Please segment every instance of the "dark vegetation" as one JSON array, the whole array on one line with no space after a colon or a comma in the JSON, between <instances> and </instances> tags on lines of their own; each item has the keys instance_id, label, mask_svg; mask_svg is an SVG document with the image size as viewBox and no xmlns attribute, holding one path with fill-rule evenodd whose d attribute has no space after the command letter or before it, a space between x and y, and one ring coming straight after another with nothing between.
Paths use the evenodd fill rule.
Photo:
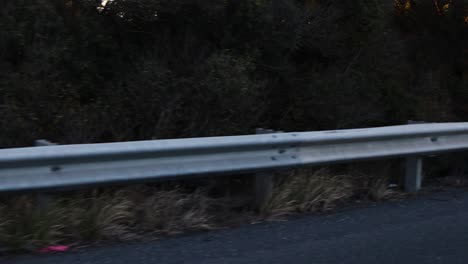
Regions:
<instances>
[{"instance_id":1,"label":"dark vegetation","mask_svg":"<svg viewBox=\"0 0 468 264\"><path fill-rule=\"evenodd\" d=\"M43 138L62 144L221 135L252 134L258 126L287 131L332 129L401 124L411 120L438 121L468 121L468 27L467 0L396 0L199 0L114 0L101 7L101 0L0 0L0 148L31 146L34 140ZM401 169L399 161L358 165L341 165L330 169L290 171L278 176L273 196L262 215L253 212L248 177L197 180L190 182L118 187L53 194L45 210L33 195L0 197L0 250L34 250L47 245L63 243L77 245L86 242L107 239L128 240L152 234L170 234L190 230L209 229L284 216L299 212L323 212L353 200L378 200L398 198L403 195L388 185L390 179L397 184ZM444 165L431 160L426 176L437 176ZM456 185L467 185L458 178L449 178Z\"/></svg>"},{"instance_id":2,"label":"dark vegetation","mask_svg":"<svg viewBox=\"0 0 468 264\"><path fill-rule=\"evenodd\" d=\"M88 0L2 0L0 12L0 147L31 146L34 139L45 138L62 144L218 135L249 134L257 127L294 131L362 127L404 123L408 120L443 121L468 120L467 55L468 38L465 0L438 1L438 7L431 1L398 1L394 3L378 0L341 1L329 0L209 0L114 0L99 9L100 1Z\"/></svg>"}]
</instances>

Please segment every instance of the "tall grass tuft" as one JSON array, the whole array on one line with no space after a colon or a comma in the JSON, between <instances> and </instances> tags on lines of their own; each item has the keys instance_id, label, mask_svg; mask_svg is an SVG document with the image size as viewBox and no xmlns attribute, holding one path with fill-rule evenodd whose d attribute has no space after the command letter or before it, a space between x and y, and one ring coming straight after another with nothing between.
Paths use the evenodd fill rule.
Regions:
<instances>
[{"instance_id":1,"label":"tall grass tuft","mask_svg":"<svg viewBox=\"0 0 468 264\"><path fill-rule=\"evenodd\" d=\"M272 198L267 207L266 211L268 211L272 217L280 217L299 212L319 212L328 211L334 208L342 202L347 200L353 195L354 187L349 175L337 175L332 173L327 169L322 169L315 171L305 169L295 171L281 180L275 188Z\"/></svg>"}]
</instances>

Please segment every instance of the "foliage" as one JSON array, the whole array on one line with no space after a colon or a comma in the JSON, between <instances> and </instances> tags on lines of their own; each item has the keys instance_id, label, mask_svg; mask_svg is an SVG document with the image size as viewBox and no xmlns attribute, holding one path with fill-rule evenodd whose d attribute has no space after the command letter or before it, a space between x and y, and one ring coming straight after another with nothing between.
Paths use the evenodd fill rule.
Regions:
<instances>
[{"instance_id":1,"label":"foliage","mask_svg":"<svg viewBox=\"0 0 468 264\"><path fill-rule=\"evenodd\" d=\"M424 1L397 1L394 23L390 23L387 5L377 0L342 1L334 0L171 0L113 0L102 6L99 0L56 0L20 1L4 0L0 12L0 124L0 147L30 146L35 139L44 138L61 143L104 142L113 141L252 133L255 127L268 127L284 130L313 130L403 123L410 119L424 119L428 121L463 120L468 114L466 80L466 5L461 1L450 1L449 8L440 0L438 9Z\"/></svg>"}]
</instances>

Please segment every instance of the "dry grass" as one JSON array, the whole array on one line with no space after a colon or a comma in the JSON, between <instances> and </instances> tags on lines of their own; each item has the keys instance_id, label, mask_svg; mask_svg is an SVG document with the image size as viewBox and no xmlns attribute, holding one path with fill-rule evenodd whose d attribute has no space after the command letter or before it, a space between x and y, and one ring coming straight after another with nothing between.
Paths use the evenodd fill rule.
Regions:
<instances>
[{"instance_id":1,"label":"dry grass","mask_svg":"<svg viewBox=\"0 0 468 264\"><path fill-rule=\"evenodd\" d=\"M107 239L128 240L137 237L132 228L135 224L136 218L135 201L131 199L129 192L126 189L113 192L109 191L101 193L93 192L90 196L84 195L80 195L66 199L62 203L66 205L69 210L67 211L69 232L74 240L86 240L84 241Z\"/></svg>"},{"instance_id":2,"label":"dry grass","mask_svg":"<svg viewBox=\"0 0 468 264\"><path fill-rule=\"evenodd\" d=\"M271 199L266 206L264 211L270 219L282 218L291 214L307 212L323 212L332 210L336 207L346 202L353 200L369 200L373 201L394 200L398 200L404 198L404 193L397 189L389 186L392 171L389 163L384 163L379 162L351 166L346 169L346 173L338 173L327 168L317 170L305 169L297 170L286 176L280 179L275 188Z\"/></svg>"},{"instance_id":3,"label":"dry grass","mask_svg":"<svg viewBox=\"0 0 468 264\"><path fill-rule=\"evenodd\" d=\"M212 199L208 197L199 191L189 194L181 192L177 190L173 190L156 192L151 196L144 200L139 209L142 215L142 227L145 231L157 233L173 234L191 230L208 229L213 228L212 217L208 212L209 208L212 203Z\"/></svg>"},{"instance_id":4,"label":"dry grass","mask_svg":"<svg viewBox=\"0 0 468 264\"><path fill-rule=\"evenodd\" d=\"M28 250L33 250L39 247L49 244L57 244L63 242L65 231L65 221L66 211L55 203L50 205L50 210L40 210L31 197L24 196L20 196L9 201L9 202L0 206L0 242L2 246L10 249L17 250L21 249Z\"/></svg>"},{"instance_id":5,"label":"dry grass","mask_svg":"<svg viewBox=\"0 0 468 264\"><path fill-rule=\"evenodd\" d=\"M23 196L9 199L5 202L0 204L0 247L15 251L21 250L34 251L44 246L58 244L76 244L104 240L130 240L142 237L143 234L173 234L188 230L208 229L213 227L212 218L208 212L212 200L199 191L188 193L178 188L169 191L140 186L114 190L96 191L74 194L67 194L50 198L51 202L45 207L39 206L33 196Z\"/></svg>"},{"instance_id":6,"label":"dry grass","mask_svg":"<svg viewBox=\"0 0 468 264\"><path fill-rule=\"evenodd\" d=\"M340 203L350 198L353 194L354 188L351 179L346 175L333 175L327 168L315 171L309 170L296 170L293 174L286 177L276 186L271 200L266 207L266 211L274 218L281 217L299 212L319 212L331 210Z\"/></svg>"},{"instance_id":7,"label":"dry grass","mask_svg":"<svg viewBox=\"0 0 468 264\"><path fill-rule=\"evenodd\" d=\"M368 197L373 200L376 201L386 200L392 197L397 193L393 190L388 188L388 184L389 178L384 176L385 177L374 177L369 180L367 190L368 188Z\"/></svg>"},{"instance_id":8,"label":"dry grass","mask_svg":"<svg viewBox=\"0 0 468 264\"><path fill-rule=\"evenodd\" d=\"M354 172L353 177L355 184L355 193L362 199L368 199L372 201L397 200L403 198L404 194L401 190L394 188L389 188L389 181L390 177L385 174L367 174L360 172Z\"/></svg>"},{"instance_id":9,"label":"dry grass","mask_svg":"<svg viewBox=\"0 0 468 264\"><path fill-rule=\"evenodd\" d=\"M322 212L332 210L337 206L353 199L368 198L374 200L384 200L393 198L396 192L388 189L388 173L367 173L374 170L351 170L347 173L340 173L327 169L312 170L308 169L300 169L278 179L272 197L261 214L255 214L251 205L251 197L246 189L236 194L227 194L219 198L210 197L205 191L172 187L167 188L141 185L121 188L108 188L90 191L51 195L49 204L45 207L40 205L34 196L21 196L9 198L0 203L0 248L33 251L48 245L59 244L73 245L104 240L131 240L146 236L155 237L189 231L210 229L224 227L266 219L278 219L295 213L308 212Z\"/></svg>"},{"instance_id":10,"label":"dry grass","mask_svg":"<svg viewBox=\"0 0 468 264\"><path fill-rule=\"evenodd\" d=\"M393 177L395 172L392 168L392 162L372 162L367 164L352 165L348 170L354 182L355 190L356 195L361 199L368 199L372 201L395 200L401 200L405 195L402 191L397 188L391 188L389 185L390 181Z\"/></svg>"}]
</instances>

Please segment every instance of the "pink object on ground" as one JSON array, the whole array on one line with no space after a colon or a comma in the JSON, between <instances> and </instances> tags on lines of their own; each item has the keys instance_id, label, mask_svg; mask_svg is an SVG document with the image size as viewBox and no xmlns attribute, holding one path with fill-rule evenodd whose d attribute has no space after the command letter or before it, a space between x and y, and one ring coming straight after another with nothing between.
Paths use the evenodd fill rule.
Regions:
<instances>
[{"instance_id":1,"label":"pink object on ground","mask_svg":"<svg viewBox=\"0 0 468 264\"><path fill-rule=\"evenodd\" d=\"M43 253L50 252L63 252L69 250L69 246L61 245L56 245L52 246L48 246L39 250L39 252Z\"/></svg>"}]
</instances>

